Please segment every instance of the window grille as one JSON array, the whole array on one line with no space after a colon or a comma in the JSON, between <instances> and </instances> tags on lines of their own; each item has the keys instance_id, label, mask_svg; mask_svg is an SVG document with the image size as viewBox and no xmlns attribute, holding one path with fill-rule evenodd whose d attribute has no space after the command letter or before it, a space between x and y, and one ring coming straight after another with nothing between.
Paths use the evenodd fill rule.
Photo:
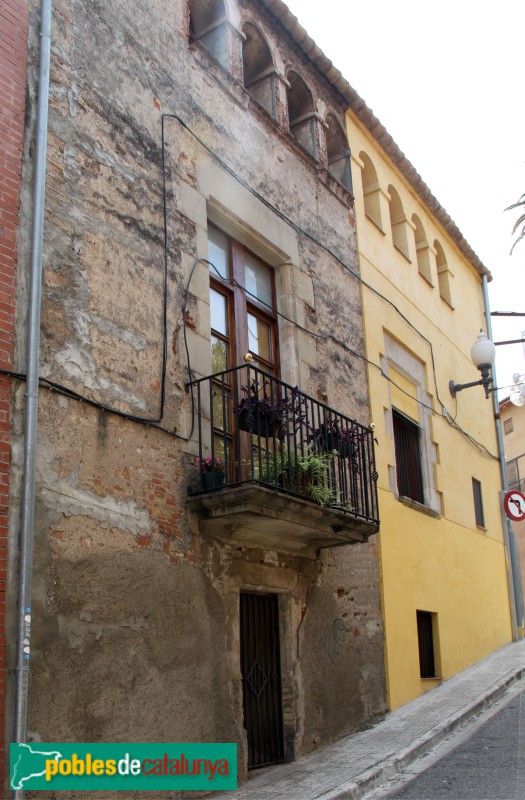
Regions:
<instances>
[{"instance_id":1,"label":"window grille","mask_svg":"<svg viewBox=\"0 0 525 800\"><path fill-rule=\"evenodd\" d=\"M510 417L504 420L504 432L506 436L512 432L513 432L513 419L514 418Z\"/></svg>"},{"instance_id":2,"label":"window grille","mask_svg":"<svg viewBox=\"0 0 525 800\"><path fill-rule=\"evenodd\" d=\"M400 496L407 497L424 504L424 496L421 463L420 440L420 430L418 426L394 408L392 412L398 489Z\"/></svg>"},{"instance_id":3,"label":"window grille","mask_svg":"<svg viewBox=\"0 0 525 800\"><path fill-rule=\"evenodd\" d=\"M520 490L520 476L518 460L517 458L506 462L507 479L508 485L510 490L516 489Z\"/></svg>"}]
</instances>

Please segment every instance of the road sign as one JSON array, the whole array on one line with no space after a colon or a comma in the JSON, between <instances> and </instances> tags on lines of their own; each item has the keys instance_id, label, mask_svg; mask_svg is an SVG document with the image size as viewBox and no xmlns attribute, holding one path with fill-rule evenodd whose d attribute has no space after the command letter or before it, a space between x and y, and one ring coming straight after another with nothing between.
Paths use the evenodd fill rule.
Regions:
<instances>
[{"instance_id":1,"label":"road sign","mask_svg":"<svg viewBox=\"0 0 525 800\"><path fill-rule=\"evenodd\" d=\"M511 490L504 495L504 508L509 518L514 521L520 521L525 520L525 495L517 490Z\"/></svg>"}]
</instances>

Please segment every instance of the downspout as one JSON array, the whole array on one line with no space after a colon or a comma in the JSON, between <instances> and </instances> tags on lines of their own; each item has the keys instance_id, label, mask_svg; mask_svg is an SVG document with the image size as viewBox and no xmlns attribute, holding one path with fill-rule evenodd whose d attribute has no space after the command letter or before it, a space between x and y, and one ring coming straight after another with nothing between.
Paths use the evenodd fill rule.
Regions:
<instances>
[{"instance_id":1,"label":"downspout","mask_svg":"<svg viewBox=\"0 0 525 800\"><path fill-rule=\"evenodd\" d=\"M514 642L519 639L518 629L524 627L524 609L520 562L515 538L510 519L506 516L501 496L501 509L507 567L507 576L512 629ZM497 437L499 459L502 483L504 492L508 491L508 482L506 466L504 444L497 392L493 392L492 396ZM485 312L488 338L493 341L487 276L483 275L482 279L483 297ZM495 367L493 367L494 386L497 386Z\"/></svg>"},{"instance_id":2,"label":"downspout","mask_svg":"<svg viewBox=\"0 0 525 800\"><path fill-rule=\"evenodd\" d=\"M19 560L18 613L18 631L15 697L15 743L26 742L29 677L30 639L33 554L38 412L42 262L44 215L50 60L51 0L41 0L40 35L40 55L33 205L31 274L27 339L27 379L26 384L24 462ZM17 790L14 795L16 799L24 797L24 791Z\"/></svg>"}]
</instances>

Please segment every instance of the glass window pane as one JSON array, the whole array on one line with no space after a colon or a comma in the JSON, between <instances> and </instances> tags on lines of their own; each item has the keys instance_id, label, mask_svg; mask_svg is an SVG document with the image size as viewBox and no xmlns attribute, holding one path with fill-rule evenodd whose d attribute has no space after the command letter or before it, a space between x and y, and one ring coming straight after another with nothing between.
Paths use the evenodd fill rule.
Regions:
<instances>
[{"instance_id":1,"label":"glass window pane","mask_svg":"<svg viewBox=\"0 0 525 800\"><path fill-rule=\"evenodd\" d=\"M223 391L221 386L214 387L214 392L212 401L213 421L213 427L217 430L225 430L230 432L231 426L231 408L229 391Z\"/></svg>"},{"instance_id":2,"label":"glass window pane","mask_svg":"<svg viewBox=\"0 0 525 800\"><path fill-rule=\"evenodd\" d=\"M226 342L212 335L211 338L212 364L212 374L223 371L228 369L228 350Z\"/></svg>"},{"instance_id":3,"label":"glass window pane","mask_svg":"<svg viewBox=\"0 0 525 800\"><path fill-rule=\"evenodd\" d=\"M271 336L271 327L267 323L248 312L248 326L249 348L250 352L259 356L269 362L273 361L272 357Z\"/></svg>"},{"instance_id":4,"label":"glass window pane","mask_svg":"<svg viewBox=\"0 0 525 800\"><path fill-rule=\"evenodd\" d=\"M270 269L265 266L248 253L245 253L245 287L250 296L258 299L272 308L272 273Z\"/></svg>"},{"instance_id":5,"label":"glass window pane","mask_svg":"<svg viewBox=\"0 0 525 800\"><path fill-rule=\"evenodd\" d=\"M214 454L215 458L219 459L222 465L222 470L228 475L230 463L231 444L230 441L222 436L214 436Z\"/></svg>"},{"instance_id":6,"label":"glass window pane","mask_svg":"<svg viewBox=\"0 0 525 800\"><path fill-rule=\"evenodd\" d=\"M214 228L210 227L208 231L208 260L214 265L209 267L210 273L213 277L220 277L227 281L230 275L229 266L229 255L228 238L222 233Z\"/></svg>"},{"instance_id":7,"label":"glass window pane","mask_svg":"<svg viewBox=\"0 0 525 800\"><path fill-rule=\"evenodd\" d=\"M228 335L227 324L227 300L225 296L213 289L210 289L210 307L211 329L226 336Z\"/></svg>"}]
</instances>

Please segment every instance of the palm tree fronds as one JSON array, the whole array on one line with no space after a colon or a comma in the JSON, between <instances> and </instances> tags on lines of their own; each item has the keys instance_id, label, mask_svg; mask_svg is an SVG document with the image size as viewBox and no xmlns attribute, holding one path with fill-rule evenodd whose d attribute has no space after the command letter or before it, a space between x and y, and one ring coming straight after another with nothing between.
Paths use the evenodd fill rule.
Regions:
<instances>
[{"instance_id":1,"label":"palm tree fronds","mask_svg":"<svg viewBox=\"0 0 525 800\"><path fill-rule=\"evenodd\" d=\"M517 220L514 225L512 229L512 236L521 228L521 230L510 251L510 254L512 254L514 249L519 242L525 237L525 212ZM522 209L525 204L525 192L516 203L514 203L505 209L506 211L511 210L518 208Z\"/></svg>"}]
</instances>

